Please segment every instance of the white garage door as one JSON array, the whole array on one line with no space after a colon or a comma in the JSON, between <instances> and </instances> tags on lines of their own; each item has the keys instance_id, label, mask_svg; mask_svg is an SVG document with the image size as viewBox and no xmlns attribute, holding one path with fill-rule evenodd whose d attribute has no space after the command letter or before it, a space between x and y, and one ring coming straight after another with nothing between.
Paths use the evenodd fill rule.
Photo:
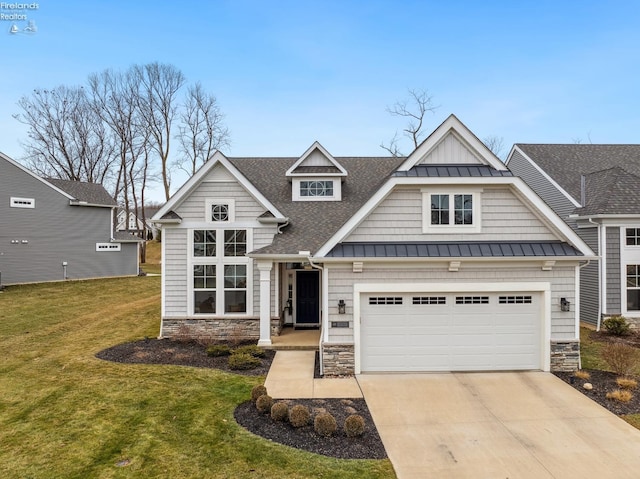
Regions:
<instances>
[{"instance_id":1,"label":"white garage door","mask_svg":"<svg viewBox=\"0 0 640 479\"><path fill-rule=\"evenodd\" d=\"M493 293L366 293L361 295L361 370L365 372L402 371L463 371L540 369L541 329L541 293Z\"/></svg>"}]
</instances>

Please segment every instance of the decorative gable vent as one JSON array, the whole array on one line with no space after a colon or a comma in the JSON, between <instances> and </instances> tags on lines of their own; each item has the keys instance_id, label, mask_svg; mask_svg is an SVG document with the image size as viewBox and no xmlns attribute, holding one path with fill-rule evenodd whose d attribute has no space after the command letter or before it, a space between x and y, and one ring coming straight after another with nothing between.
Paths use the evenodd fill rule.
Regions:
<instances>
[{"instance_id":1,"label":"decorative gable vent","mask_svg":"<svg viewBox=\"0 0 640 479\"><path fill-rule=\"evenodd\" d=\"M317 140L291 167L286 173L287 177L291 178L293 201L341 201L341 186L348 173L340 164Z\"/></svg>"}]
</instances>

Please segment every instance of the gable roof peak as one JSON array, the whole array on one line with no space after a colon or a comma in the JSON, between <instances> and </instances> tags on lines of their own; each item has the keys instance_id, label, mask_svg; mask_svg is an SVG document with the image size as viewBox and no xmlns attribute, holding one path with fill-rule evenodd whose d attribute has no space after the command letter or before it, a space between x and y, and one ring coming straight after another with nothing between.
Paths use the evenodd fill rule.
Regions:
<instances>
[{"instance_id":1,"label":"gable roof peak","mask_svg":"<svg viewBox=\"0 0 640 479\"><path fill-rule=\"evenodd\" d=\"M437 127L407 158L399 169L408 170L419 164L433 162L437 164L442 156L438 149L447 142L455 144L459 152L460 163L472 163L489 166L497 170L508 170L505 164L493 154L487 146L467 127L452 113L448 118ZM444 153L448 162L451 163L448 153ZM445 148L446 152L450 148Z\"/></svg>"},{"instance_id":2,"label":"gable roof peak","mask_svg":"<svg viewBox=\"0 0 640 479\"><path fill-rule=\"evenodd\" d=\"M285 175L288 177L299 176L328 176L347 177L347 170L316 140L291 167L287 171Z\"/></svg>"}]
</instances>

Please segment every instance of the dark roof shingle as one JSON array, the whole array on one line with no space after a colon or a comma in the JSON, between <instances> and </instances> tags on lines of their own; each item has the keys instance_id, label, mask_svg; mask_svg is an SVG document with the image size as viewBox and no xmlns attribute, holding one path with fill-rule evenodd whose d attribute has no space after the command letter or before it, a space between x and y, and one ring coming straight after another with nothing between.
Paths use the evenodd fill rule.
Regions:
<instances>
[{"instance_id":1,"label":"dark roof shingle","mask_svg":"<svg viewBox=\"0 0 640 479\"><path fill-rule=\"evenodd\" d=\"M96 183L92 183L58 179L46 179L46 181L73 197L75 200L93 205L110 206L117 206L117 202L109 194L102 185Z\"/></svg>"}]
</instances>

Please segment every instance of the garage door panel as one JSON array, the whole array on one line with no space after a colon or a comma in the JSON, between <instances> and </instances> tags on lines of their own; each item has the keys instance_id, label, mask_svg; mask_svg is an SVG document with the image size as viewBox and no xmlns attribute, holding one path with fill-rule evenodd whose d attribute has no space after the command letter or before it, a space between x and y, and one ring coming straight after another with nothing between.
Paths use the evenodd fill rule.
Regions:
<instances>
[{"instance_id":1,"label":"garage door panel","mask_svg":"<svg viewBox=\"0 0 640 479\"><path fill-rule=\"evenodd\" d=\"M458 293L432 294L428 293L394 294L394 304L368 304L368 294L363 294L361 298L361 371L427 371L540 369L540 293ZM379 293L379 297L390 296Z\"/></svg>"}]
</instances>

